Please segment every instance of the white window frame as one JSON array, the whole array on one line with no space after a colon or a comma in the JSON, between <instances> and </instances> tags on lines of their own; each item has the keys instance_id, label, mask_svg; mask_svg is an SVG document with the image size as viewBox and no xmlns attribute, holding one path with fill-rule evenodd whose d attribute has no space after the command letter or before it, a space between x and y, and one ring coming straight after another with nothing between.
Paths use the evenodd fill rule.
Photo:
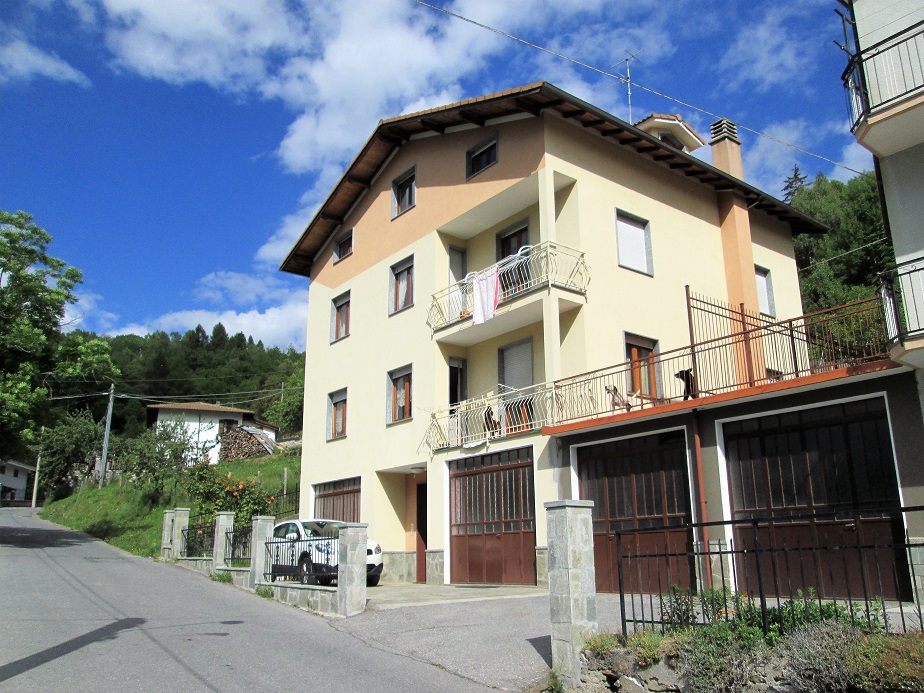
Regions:
<instances>
[{"instance_id":1,"label":"white window frame","mask_svg":"<svg viewBox=\"0 0 924 693\"><path fill-rule=\"evenodd\" d=\"M413 390L414 384L412 363L407 365L393 370L387 373L386 406L386 423L390 425L400 423L413 419ZM407 388L407 397L406 406L408 411L407 415L399 419L395 419L395 408L394 404L396 397L395 389L397 380L405 377L409 377L409 384Z\"/></svg>"},{"instance_id":2,"label":"white window frame","mask_svg":"<svg viewBox=\"0 0 924 693\"><path fill-rule=\"evenodd\" d=\"M414 303L414 258L413 255L393 265L389 269L388 310L388 315L393 315L413 307ZM397 279L398 275L409 270L409 286L408 291L409 295L404 305L398 305L398 284Z\"/></svg>"},{"instance_id":3,"label":"white window frame","mask_svg":"<svg viewBox=\"0 0 924 693\"><path fill-rule=\"evenodd\" d=\"M353 254L353 229L351 228L334 242L333 249L334 263L337 263ZM349 252L343 253L341 251L341 247L348 239L350 243L350 247Z\"/></svg>"},{"instance_id":4,"label":"white window frame","mask_svg":"<svg viewBox=\"0 0 924 693\"><path fill-rule=\"evenodd\" d=\"M498 139L495 134L489 139L485 140L470 149L466 153L466 178L469 179L496 164L498 160ZM474 166L475 158L484 153L493 147L493 159L481 167L475 170Z\"/></svg>"},{"instance_id":5,"label":"white window frame","mask_svg":"<svg viewBox=\"0 0 924 693\"><path fill-rule=\"evenodd\" d=\"M348 413L347 396L347 389L343 388L329 394L327 400L327 419L326 438L328 441L339 440L346 437L347 433L347 417ZM337 436L334 425L334 418L336 414L336 410L339 404L343 404L343 409L342 432Z\"/></svg>"},{"instance_id":6,"label":"white window frame","mask_svg":"<svg viewBox=\"0 0 924 693\"><path fill-rule=\"evenodd\" d=\"M769 269L755 265L755 278L757 290L758 302L760 313L769 317L776 317L776 310L773 289L771 272Z\"/></svg>"},{"instance_id":7,"label":"white window frame","mask_svg":"<svg viewBox=\"0 0 924 693\"><path fill-rule=\"evenodd\" d=\"M653 258L652 254L650 222L646 220L617 208L615 211L618 263L620 267L644 274L653 277ZM642 262L637 261L639 246L644 243L644 258ZM639 234L642 234L642 239L638 238Z\"/></svg>"},{"instance_id":8,"label":"white window frame","mask_svg":"<svg viewBox=\"0 0 924 693\"><path fill-rule=\"evenodd\" d=\"M394 219L412 209L416 206L416 166L415 166L394 179L392 183L391 218ZM410 183L408 203L406 207L399 207L399 190L409 181Z\"/></svg>"},{"instance_id":9,"label":"white window frame","mask_svg":"<svg viewBox=\"0 0 924 693\"><path fill-rule=\"evenodd\" d=\"M331 300L331 306L330 337L330 344L339 341L349 336L351 332L351 293L349 290ZM346 305L346 328L344 334L338 335L338 316L340 308Z\"/></svg>"}]
</instances>

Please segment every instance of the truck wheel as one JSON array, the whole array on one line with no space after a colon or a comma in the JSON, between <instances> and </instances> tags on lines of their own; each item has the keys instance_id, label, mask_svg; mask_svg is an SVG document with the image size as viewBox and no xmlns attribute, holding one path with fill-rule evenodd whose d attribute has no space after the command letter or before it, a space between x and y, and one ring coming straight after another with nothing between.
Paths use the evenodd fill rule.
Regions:
<instances>
[{"instance_id":1,"label":"truck wheel","mask_svg":"<svg viewBox=\"0 0 924 693\"><path fill-rule=\"evenodd\" d=\"M298 568L298 572L300 583L306 585L311 583L313 576L313 569L312 564L309 558L305 557L299 560Z\"/></svg>"}]
</instances>

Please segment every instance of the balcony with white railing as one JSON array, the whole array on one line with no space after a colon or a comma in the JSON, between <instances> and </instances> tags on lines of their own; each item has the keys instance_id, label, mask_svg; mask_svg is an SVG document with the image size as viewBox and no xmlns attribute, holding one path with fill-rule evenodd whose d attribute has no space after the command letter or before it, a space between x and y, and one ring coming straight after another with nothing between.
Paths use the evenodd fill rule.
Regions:
<instances>
[{"instance_id":1,"label":"balcony with white railing","mask_svg":"<svg viewBox=\"0 0 924 693\"><path fill-rule=\"evenodd\" d=\"M434 333L454 325L470 326L475 323L476 301L480 302L482 293L492 294L496 291L498 300L495 314L487 317L481 325L516 311L520 298L544 287L558 287L581 296L585 295L589 279L589 268L583 253L554 242L545 242L534 246L525 246L518 252L485 269L470 273L462 280L432 295L427 321ZM522 325L508 325L508 330Z\"/></svg>"},{"instance_id":2,"label":"balcony with white railing","mask_svg":"<svg viewBox=\"0 0 924 693\"><path fill-rule=\"evenodd\" d=\"M543 383L519 389L506 388L501 385L497 389L431 413L431 419L424 443L432 450L472 446L486 441L506 438L511 436L540 431L543 425L553 424L553 383Z\"/></svg>"}]
</instances>

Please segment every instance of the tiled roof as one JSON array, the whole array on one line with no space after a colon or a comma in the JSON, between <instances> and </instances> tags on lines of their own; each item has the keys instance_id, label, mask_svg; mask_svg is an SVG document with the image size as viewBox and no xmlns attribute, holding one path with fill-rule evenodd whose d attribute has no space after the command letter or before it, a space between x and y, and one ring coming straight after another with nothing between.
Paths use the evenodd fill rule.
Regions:
<instances>
[{"instance_id":1,"label":"tiled roof","mask_svg":"<svg viewBox=\"0 0 924 693\"><path fill-rule=\"evenodd\" d=\"M230 407L202 402L185 402L183 403L172 403L148 405L148 409L155 409L173 411L203 411L223 413L254 414L254 411L238 408Z\"/></svg>"}]
</instances>

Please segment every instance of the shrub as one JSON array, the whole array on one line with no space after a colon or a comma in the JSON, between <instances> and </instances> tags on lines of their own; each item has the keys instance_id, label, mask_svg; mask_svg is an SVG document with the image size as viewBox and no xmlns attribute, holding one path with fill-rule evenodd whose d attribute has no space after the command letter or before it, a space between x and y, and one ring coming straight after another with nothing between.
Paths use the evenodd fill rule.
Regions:
<instances>
[{"instance_id":1,"label":"shrub","mask_svg":"<svg viewBox=\"0 0 924 693\"><path fill-rule=\"evenodd\" d=\"M591 636L586 640L584 649L598 655L603 654L612 649L620 645L620 640L615 634L607 633L599 633Z\"/></svg>"},{"instance_id":2,"label":"shrub","mask_svg":"<svg viewBox=\"0 0 924 693\"><path fill-rule=\"evenodd\" d=\"M274 595L274 592L272 587L267 586L257 586L255 589L255 594L261 598L272 599Z\"/></svg>"},{"instance_id":3,"label":"shrub","mask_svg":"<svg viewBox=\"0 0 924 693\"><path fill-rule=\"evenodd\" d=\"M697 613L695 608L692 590L682 588L677 585L671 585L665 601L662 601L663 610L661 617L666 627L670 629L687 628L697 623Z\"/></svg>"},{"instance_id":4,"label":"shrub","mask_svg":"<svg viewBox=\"0 0 924 693\"><path fill-rule=\"evenodd\" d=\"M230 572L222 571L223 572L210 573L210 578L214 581L222 583L229 584L233 582L233 578Z\"/></svg>"},{"instance_id":5,"label":"shrub","mask_svg":"<svg viewBox=\"0 0 924 693\"><path fill-rule=\"evenodd\" d=\"M848 663L850 683L858 690L879 693L915 693L924 692L924 635L916 633L902 636L875 634L860 638L853 656Z\"/></svg>"},{"instance_id":6,"label":"shrub","mask_svg":"<svg viewBox=\"0 0 924 693\"><path fill-rule=\"evenodd\" d=\"M715 623L695 629L681 649L680 672L694 693L720 691L724 693L736 693L744 690L747 685L760 671L767 659L767 651L762 638L739 638L729 623Z\"/></svg>"},{"instance_id":7,"label":"shrub","mask_svg":"<svg viewBox=\"0 0 924 693\"><path fill-rule=\"evenodd\" d=\"M786 636L779 644L779 651L785 662L785 671L792 685L799 691L816 692L837 692L846 690L849 677L848 664L855 652L859 636L858 632L850 626L838 621L828 621L822 623L807 625Z\"/></svg>"},{"instance_id":8,"label":"shrub","mask_svg":"<svg viewBox=\"0 0 924 693\"><path fill-rule=\"evenodd\" d=\"M632 654L638 666L645 667L655 664L663 658L661 647L664 640L664 635L658 631L647 629L637 631L627 639L627 646Z\"/></svg>"}]
</instances>

